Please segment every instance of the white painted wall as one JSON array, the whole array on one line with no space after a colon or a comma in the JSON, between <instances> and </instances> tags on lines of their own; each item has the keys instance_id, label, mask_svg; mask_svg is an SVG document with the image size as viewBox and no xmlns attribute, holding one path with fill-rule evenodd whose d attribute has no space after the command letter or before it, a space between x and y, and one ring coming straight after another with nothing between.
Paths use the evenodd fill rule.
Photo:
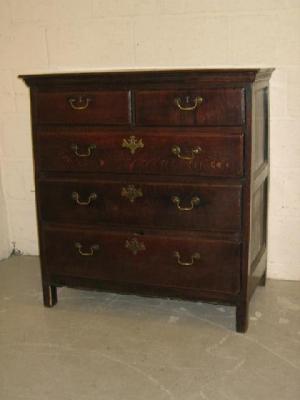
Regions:
<instances>
[{"instance_id":1,"label":"white painted wall","mask_svg":"<svg viewBox=\"0 0 300 400\"><path fill-rule=\"evenodd\" d=\"M6 202L4 197L2 183L2 178L1 174L2 170L1 165L0 163L0 260L6 258L10 255L12 248L11 242L10 241L10 237L8 225L7 216Z\"/></svg>"},{"instance_id":2,"label":"white painted wall","mask_svg":"<svg viewBox=\"0 0 300 400\"><path fill-rule=\"evenodd\" d=\"M38 254L34 198L28 92L24 84L15 77L22 73L129 68L226 67L248 67L267 66L276 67L271 84L271 187L269 237L269 277L286 279L300 279L300 43L300 0L89 0L0 0L0 129L1 163L3 170L3 185L12 240L16 242L17 249L29 254Z\"/></svg>"}]
</instances>

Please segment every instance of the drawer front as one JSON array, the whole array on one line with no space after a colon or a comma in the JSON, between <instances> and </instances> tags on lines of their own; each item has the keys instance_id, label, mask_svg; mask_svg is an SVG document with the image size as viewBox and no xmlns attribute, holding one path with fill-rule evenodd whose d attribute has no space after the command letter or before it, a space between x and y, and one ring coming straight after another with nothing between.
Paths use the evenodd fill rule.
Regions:
<instances>
[{"instance_id":1,"label":"drawer front","mask_svg":"<svg viewBox=\"0 0 300 400\"><path fill-rule=\"evenodd\" d=\"M39 185L40 199L42 217L44 221L78 224L97 224L106 223L163 228L171 228L195 230L224 231L235 232L241 229L241 185L215 185L151 182L135 182L131 180L115 181L84 181L74 179L73 181L41 181Z\"/></svg>"},{"instance_id":2,"label":"drawer front","mask_svg":"<svg viewBox=\"0 0 300 400\"><path fill-rule=\"evenodd\" d=\"M139 126L186 126L227 126L242 125L244 121L245 108L244 103L244 89L236 89L226 88L224 89L201 89L193 91L174 91L170 90L162 91L137 91L135 95L136 105L136 124Z\"/></svg>"},{"instance_id":3,"label":"drawer front","mask_svg":"<svg viewBox=\"0 0 300 400\"><path fill-rule=\"evenodd\" d=\"M69 91L67 92L39 92L35 94L35 98L36 106L34 115L37 123L52 124L87 124L110 125L128 125L130 122L129 91L108 91L110 92L99 91L83 92Z\"/></svg>"},{"instance_id":4,"label":"drawer front","mask_svg":"<svg viewBox=\"0 0 300 400\"><path fill-rule=\"evenodd\" d=\"M37 138L38 142L37 156L38 168L44 171L70 171L93 172L138 173L177 175L193 175L229 177L238 177L243 175L243 138L242 134L201 133L189 132L180 130L144 131L134 133L106 130L102 132L98 130L70 130L64 129L60 131L40 131Z\"/></svg>"},{"instance_id":5,"label":"drawer front","mask_svg":"<svg viewBox=\"0 0 300 400\"><path fill-rule=\"evenodd\" d=\"M45 263L48 274L96 279L107 281L142 284L165 287L197 288L208 291L231 293L238 293L240 286L240 245L234 242L208 239L200 239L187 234L181 235L155 233L140 235L129 232L121 232L89 230L63 230L46 230L42 233L45 251Z\"/></svg>"}]
</instances>

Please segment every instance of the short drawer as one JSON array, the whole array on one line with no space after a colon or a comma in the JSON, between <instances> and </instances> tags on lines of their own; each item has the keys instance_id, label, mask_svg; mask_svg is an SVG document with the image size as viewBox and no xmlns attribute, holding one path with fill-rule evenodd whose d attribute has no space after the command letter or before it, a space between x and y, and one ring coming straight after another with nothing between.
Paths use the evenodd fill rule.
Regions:
<instances>
[{"instance_id":1,"label":"short drawer","mask_svg":"<svg viewBox=\"0 0 300 400\"><path fill-rule=\"evenodd\" d=\"M40 203L43 220L49 222L59 222L77 224L96 224L107 223L119 225L146 226L146 227L235 232L241 229L241 185L213 184L188 184L181 182L176 183L156 182L133 182L132 180L112 181L84 180L75 179L73 180L48 180L39 182Z\"/></svg>"},{"instance_id":2,"label":"short drawer","mask_svg":"<svg viewBox=\"0 0 300 400\"><path fill-rule=\"evenodd\" d=\"M48 275L54 275L96 279L105 281L142 284L152 286L169 287L196 288L207 291L235 294L239 292L240 286L240 244L226 240L198 238L187 233L178 235L157 232L141 235L128 231L124 232L92 230L48 229L43 231L44 260Z\"/></svg>"},{"instance_id":3,"label":"short drawer","mask_svg":"<svg viewBox=\"0 0 300 400\"><path fill-rule=\"evenodd\" d=\"M198 132L173 128L160 130L156 129L131 131L86 129L79 129L45 130L40 130L37 136L37 161L39 169L43 171L111 172L122 173L141 173L152 174L208 176L225 177L238 177L243 175L243 135L235 129L230 129L202 132Z\"/></svg>"},{"instance_id":4,"label":"short drawer","mask_svg":"<svg viewBox=\"0 0 300 400\"><path fill-rule=\"evenodd\" d=\"M189 91L178 90L180 91L166 90L138 91L135 93L136 111L136 125L141 126L227 126L242 125L244 121L245 110L243 89L220 88L204 89Z\"/></svg>"},{"instance_id":5,"label":"short drawer","mask_svg":"<svg viewBox=\"0 0 300 400\"><path fill-rule=\"evenodd\" d=\"M35 105L34 112L34 121L38 123L51 124L70 124L115 125L128 125L130 122L129 91L91 91L87 92L79 91L67 91L47 92L39 91L34 96Z\"/></svg>"}]
</instances>

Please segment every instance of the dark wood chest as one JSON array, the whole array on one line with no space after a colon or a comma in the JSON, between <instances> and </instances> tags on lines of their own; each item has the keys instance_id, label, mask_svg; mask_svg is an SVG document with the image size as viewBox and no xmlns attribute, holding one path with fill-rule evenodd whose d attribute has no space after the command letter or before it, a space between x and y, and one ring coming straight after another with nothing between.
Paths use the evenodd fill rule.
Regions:
<instances>
[{"instance_id":1,"label":"dark wood chest","mask_svg":"<svg viewBox=\"0 0 300 400\"><path fill-rule=\"evenodd\" d=\"M257 284L265 284L266 270L268 178L269 174L269 150L268 83L272 70L235 70L146 71L98 73L35 75L21 76L31 88L31 109L38 222L44 304L52 307L57 301L57 286L64 286L106 290L147 295L164 296L223 303L237 306L237 331L244 332L247 328L249 302Z\"/></svg>"}]
</instances>

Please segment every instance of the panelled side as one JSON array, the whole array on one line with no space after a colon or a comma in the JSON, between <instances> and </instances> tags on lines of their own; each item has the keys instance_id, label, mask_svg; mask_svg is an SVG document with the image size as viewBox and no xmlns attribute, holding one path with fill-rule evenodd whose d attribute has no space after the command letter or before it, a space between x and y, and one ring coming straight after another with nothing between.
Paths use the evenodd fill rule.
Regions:
<instances>
[{"instance_id":1,"label":"panelled side","mask_svg":"<svg viewBox=\"0 0 300 400\"><path fill-rule=\"evenodd\" d=\"M251 179L252 183L251 188L251 212L250 235L249 258L250 271L249 272L249 296L251 296L258 284L265 284L267 256L267 220L268 198L269 176L269 90L268 81L260 81L254 84L253 97L252 132L252 168Z\"/></svg>"}]
</instances>

